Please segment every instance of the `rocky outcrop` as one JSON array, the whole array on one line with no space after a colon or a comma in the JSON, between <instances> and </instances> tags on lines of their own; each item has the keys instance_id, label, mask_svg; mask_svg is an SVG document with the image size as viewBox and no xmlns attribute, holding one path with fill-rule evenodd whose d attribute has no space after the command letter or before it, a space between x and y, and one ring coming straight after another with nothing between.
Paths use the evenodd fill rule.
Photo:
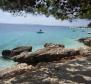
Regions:
<instances>
[{"instance_id":1,"label":"rocky outcrop","mask_svg":"<svg viewBox=\"0 0 91 84\"><path fill-rule=\"evenodd\" d=\"M34 52L29 52L31 51L31 47L18 47L11 50L4 50L2 53L3 57L7 57L6 56L14 60L15 61L22 63L33 63L44 62L45 61L46 62L56 60L59 58L55 56L58 56L60 51L64 48L64 45L58 44L46 43L44 46L44 48L36 51Z\"/></svg>"},{"instance_id":2,"label":"rocky outcrop","mask_svg":"<svg viewBox=\"0 0 91 84\"><path fill-rule=\"evenodd\" d=\"M58 61L62 59L69 58L74 58L76 56L87 56L91 55L91 48L85 49L81 48L83 49L65 49L63 45L55 44L53 44L49 43L51 44L46 44L45 43L44 48L38 50L33 52L27 52L25 51L19 54L19 52L17 56L17 54L10 57L11 59L17 62L22 63L33 64L34 65L41 62L47 62ZM16 48L12 50L14 50L14 51L20 48Z\"/></svg>"},{"instance_id":3,"label":"rocky outcrop","mask_svg":"<svg viewBox=\"0 0 91 84\"><path fill-rule=\"evenodd\" d=\"M22 47L18 47L11 50L3 50L2 52L2 56L6 58L6 57L10 57L18 55L23 52L28 51L26 52L31 52L32 50L32 46L20 46Z\"/></svg>"},{"instance_id":4,"label":"rocky outcrop","mask_svg":"<svg viewBox=\"0 0 91 84\"><path fill-rule=\"evenodd\" d=\"M86 45L91 47L91 37L86 37L88 38L82 38L77 41L84 43Z\"/></svg>"},{"instance_id":5,"label":"rocky outcrop","mask_svg":"<svg viewBox=\"0 0 91 84\"><path fill-rule=\"evenodd\" d=\"M63 62L57 61L59 62L52 62L44 63L40 63L34 67L33 68L30 64L29 66L25 64L23 64L17 65L23 68L22 69L16 66L12 68L10 68L0 71L0 84L91 84L91 56L87 56L89 57L77 58L78 59ZM14 76L13 74L14 72Z\"/></svg>"},{"instance_id":6,"label":"rocky outcrop","mask_svg":"<svg viewBox=\"0 0 91 84\"><path fill-rule=\"evenodd\" d=\"M25 51L19 54L20 55L13 56L11 57L13 60L21 63L14 67L5 69L6 70L0 70L0 84L73 84L77 83L77 84L81 83L86 84L90 84L91 82L91 47L78 49L65 49L64 47L56 45L51 44L47 44L43 49L40 49L34 52L27 52ZM29 64L37 64L34 66L30 65L26 65ZM70 58L75 58L73 57L77 57L73 60ZM82 59L81 56L84 56ZM12 49L15 50L17 49ZM8 50L7 53L9 52ZM25 64L26 62L27 64Z\"/></svg>"},{"instance_id":7,"label":"rocky outcrop","mask_svg":"<svg viewBox=\"0 0 91 84\"><path fill-rule=\"evenodd\" d=\"M91 54L91 48L87 48L75 49L67 49L59 47L47 47L42 49L41 49L34 52L29 52L31 53L24 52L19 55L13 57L12 59L17 62L21 63L36 64L42 62L46 62L59 61L59 60L67 58L68 59L75 58L77 56L90 56Z\"/></svg>"},{"instance_id":8,"label":"rocky outcrop","mask_svg":"<svg viewBox=\"0 0 91 84\"><path fill-rule=\"evenodd\" d=\"M7 78L11 77L9 78L11 78L17 75L23 74L25 72L32 69L34 67L31 65L28 66L27 64L23 63L22 64L18 64L18 65L12 68L8 68L3 70L0 70L0 79Z\"/></svg>"},{"instance_id":9,"label":"rocky outcrop","mask_svg":"<svg viewBox=\"0 0 91 84\"><path fill-rule=\"evenodd\" d=\"M45 48L38 50L34 52L27 53L27 52L22 53L19 55L13 57L12 59L17 62L24 63L33 64L31 63L36 64L42 62L50 62L54 61L61 60L61 58L74 56L79 55L79 50L69 49L64 49L60 47L57 48L53 47L49 48L51 47L46 47L48 48Z\"/></svg>"}]
</instances>

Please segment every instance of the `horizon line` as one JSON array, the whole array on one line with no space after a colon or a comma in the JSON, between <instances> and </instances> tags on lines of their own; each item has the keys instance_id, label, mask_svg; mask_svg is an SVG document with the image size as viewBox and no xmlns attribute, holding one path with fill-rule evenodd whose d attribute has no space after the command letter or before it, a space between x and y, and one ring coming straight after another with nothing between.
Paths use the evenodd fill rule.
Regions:
<instances>
[{"instance_id":1,"label":"horizon line","mask_svg":"<svg viewBox=\"0 0 91 84\"><path fill-rule=\"evenodd\" d=\"M88 27L86 26L70 26L58 25L49 25L37 24L30 24L18 23L0 23L1 26L1 24L10 25L24 25L37 26L50 26L54 27L52 26L63 27Z\"/></svg>"}]
</instances>

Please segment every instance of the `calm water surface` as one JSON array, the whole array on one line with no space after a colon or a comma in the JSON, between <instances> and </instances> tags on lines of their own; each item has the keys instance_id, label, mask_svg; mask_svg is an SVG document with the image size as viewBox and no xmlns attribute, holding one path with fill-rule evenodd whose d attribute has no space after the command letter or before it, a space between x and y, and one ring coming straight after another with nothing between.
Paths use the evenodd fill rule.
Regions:
<instances>
[{"instance_id":1,"label":"calm water surface","mask_svg":"<svg viewBox=\"0 0 91 84\"><path fill-rule=\"evenodd\" d=\"M84 45L78 42L77 39L84 37L90 37L91 35L89 34L87 34L87 32L91 32L91 29L86 29L82 28L84 29L76 28L72 29L72 28L56 26L47 26L31 25L14 25L4 24L0 24L0 52L4 49L10 49L14 48L18 46L29 45L33 46L33 51L34 51L42 47L44 47L42 46L46 43L58 43L63 44L67 47L65 48L78 48L84 46ZM16 63L10 60L6 60L1 57L0 60L0 68L4 67L13 66L15 63L16 65ZM39 34L37 33L41 28L44 32L43 34Z\"/></svg>"}]
</instances>

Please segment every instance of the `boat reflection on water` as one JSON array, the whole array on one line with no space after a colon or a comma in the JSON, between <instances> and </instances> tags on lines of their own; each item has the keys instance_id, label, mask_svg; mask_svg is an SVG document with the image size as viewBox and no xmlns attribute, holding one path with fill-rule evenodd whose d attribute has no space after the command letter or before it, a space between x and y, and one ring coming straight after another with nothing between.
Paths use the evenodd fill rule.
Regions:
<instances>
[{"instance_id":1,"label":"boat reflection on water","mask_svg":"<svg viewBox=\"0 0 91 84\"><path fill-rule=\"evenodd\" d=\"M36 33L40 34L44 33L41 29Z\"/></svg>"}]
</instances>

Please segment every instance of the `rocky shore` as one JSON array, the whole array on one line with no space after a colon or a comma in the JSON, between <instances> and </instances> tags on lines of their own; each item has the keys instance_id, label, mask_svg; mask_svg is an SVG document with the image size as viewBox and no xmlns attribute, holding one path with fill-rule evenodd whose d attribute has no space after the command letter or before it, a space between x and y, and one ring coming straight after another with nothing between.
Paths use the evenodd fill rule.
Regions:
<instances>
[{"instance_id":1,"label":"rocky shore","mask_svg":"<svg viewBox=\"0 0 91 84\"><path fill-rule=\"evenodd\" d=\"M35 66L24 64L22 63L17 65L16 67L10 68L5 69L0 71L0 84L90 84L91 82L91 56L87 56L89 57L78 58L71 60L70 60L63 62L57 61L59 62L50 62L40 63Z\"/></svg>"},{"instance_id":2,"label":"rocky shore","mask_svg":"<svg viewBox=\"0 0 91 84\"><path fill-rule=\"evenodd\" d=\"M84 43L86 45L91 47L91 37L86 37L88 38L82 38L77 41Z\"/></svg>"},{"instance_id":3,"label":"rocky shore","mask_svg":"<svg viewBox=\"0 0 91 84\"><path fill-rule=\"evenodd\" d=\"M58 44L56 44L48 43L43 46L45 47L36 51L32 52L31 47L21 47L15 48L11 50L3 50L2 54L4 58L8 58L7 57L10 59L14 60L15 62L24 63L35 65L41 62L49 62L58 61L62 59L68 58L69 59L75 58L77 56L86 56L90 54L86 51L89 51L89 47L88 49L66 49L64 45ZM11 52L8 52L9 51Z\"/></svg>"},{"instance_id":4,"label":"rocky shore","mask_svg":"<svg viewBox=\"0 0 91 84\"><path fill-rule=\"evenodd\" d=\"M88 47L77 49L66 49L64 45L58 44L46 43L43 48L36 51L32 52L32 46L26 47L28 46L23 46L9 50L3 50L2 53L3 57L5 58L9 57L8 58L13 60L19 63L17 66L9 68L2 70L0 70L0 84L77 84L81 83L86 84L90 84L91 82L91 48L90 46ZM81 39L79 39L79 41L84 43L85 40ZM90 40L89 42L91 42Z\"/></svg>"}]
</instances>

